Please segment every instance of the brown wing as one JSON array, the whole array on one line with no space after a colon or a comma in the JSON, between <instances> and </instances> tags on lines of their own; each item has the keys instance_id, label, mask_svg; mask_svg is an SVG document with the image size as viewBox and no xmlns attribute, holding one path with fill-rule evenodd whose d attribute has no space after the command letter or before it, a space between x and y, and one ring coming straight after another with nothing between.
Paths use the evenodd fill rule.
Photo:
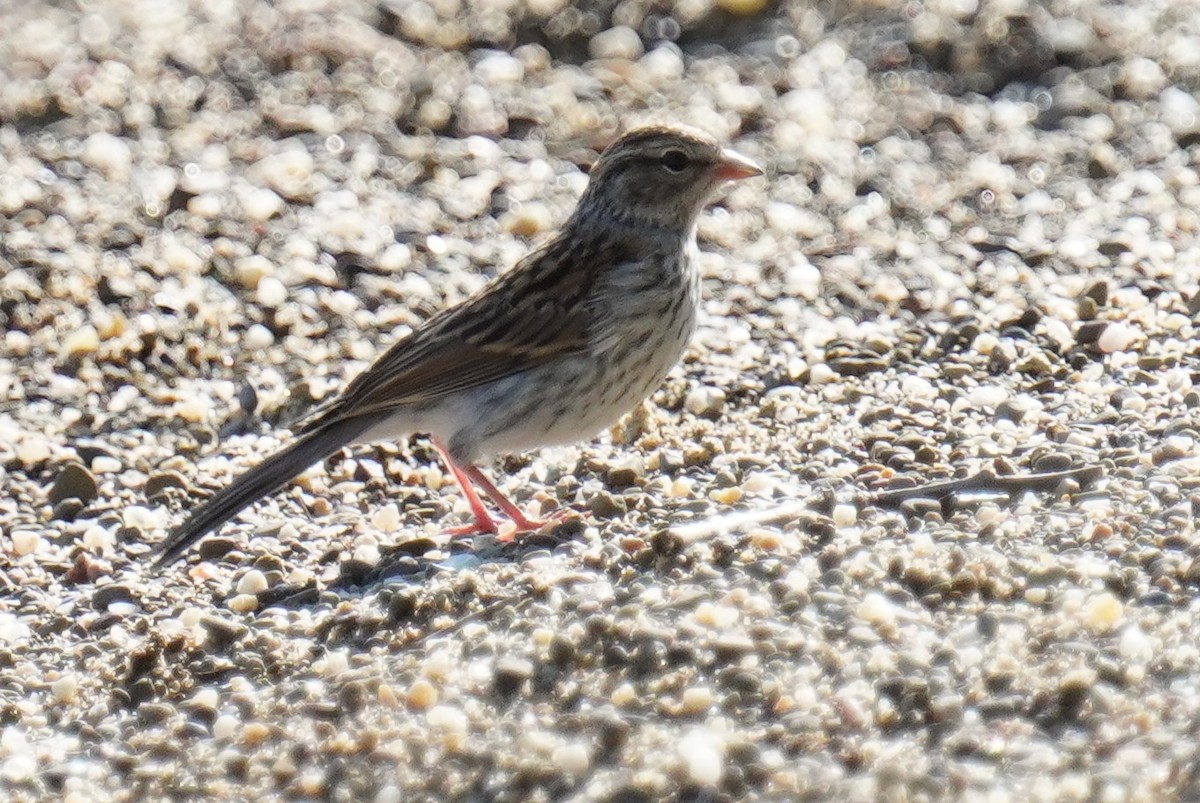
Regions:
<instances>
[{"instance_id":1,"label":"brown wing","mask_svg":"<svg viewBox=\"0 0 1200 803\"><path fill-rule=\"evenodd\" d=\"M347 387L344 393L303 428L307 430L342 419L389 411L410 405L432 403L460 391L512 376L565 356L584 353L589 349L590 305L584 303L598 272L623 258L624 245L588 248L558 238L526 257L517 266L456 307L445 310L393 346Z\"/></svg>"}]
</instances>

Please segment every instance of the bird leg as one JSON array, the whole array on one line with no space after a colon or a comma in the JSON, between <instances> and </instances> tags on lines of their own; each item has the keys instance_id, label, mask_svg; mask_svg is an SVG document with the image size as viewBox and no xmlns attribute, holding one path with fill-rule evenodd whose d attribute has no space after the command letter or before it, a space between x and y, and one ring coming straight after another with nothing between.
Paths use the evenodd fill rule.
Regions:
<instances>
[{"instance_id":1,"label":"bird leg","mask_svg":"<svg viewBox=\"0 0 1200 803\"><path fill-rule=\"evenodd\" d=\"M482 471L473 465L461 467L452 459L447 448L439 440L433 440L434 445L464 494L474 518L474 523L448 529L446 533L452 536L498 533L499 527L484 505L474 486L479 486L500 508L516 526L518 532L534 531L544 526L545 522L529 518L490 481Z\"/></svg>"}]
</instances>

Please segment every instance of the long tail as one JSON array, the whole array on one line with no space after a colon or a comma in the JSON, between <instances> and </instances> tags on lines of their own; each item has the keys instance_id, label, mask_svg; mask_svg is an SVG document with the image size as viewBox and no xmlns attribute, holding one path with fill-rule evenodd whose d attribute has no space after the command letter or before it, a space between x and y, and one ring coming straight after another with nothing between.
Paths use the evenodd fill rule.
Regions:
<instances>
[{"instance_id":1,"label":"long tail","mask_svg":"<svg viewBox=\"0 0 1200 803\"><path fill-rule=\"evenodd\" d=\"M338 420L311 430L290 446L272 455L240 476L197 509L158 546L154 566L160 567L174 562L193 544L222 525L246 507L280 487L315 463L331 455L351 442L367 428L370 422L359 418Z\"/></svg>"}]
</instances>

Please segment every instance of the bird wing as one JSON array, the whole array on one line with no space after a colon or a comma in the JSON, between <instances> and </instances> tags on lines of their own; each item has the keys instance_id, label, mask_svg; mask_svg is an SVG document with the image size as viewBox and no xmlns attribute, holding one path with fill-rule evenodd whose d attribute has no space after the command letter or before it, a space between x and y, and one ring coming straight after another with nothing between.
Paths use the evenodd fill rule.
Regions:
<instances>
[{"instance_id":1,"label":"bird wing","mask_svg":"<svg viewBox=\"0 0 1200 803\"><path fill-rule=\"evenodd\" d=\"M434 403L453 394L527 371L556 359L589 351L593 312L585 302L599 268L623 257L623 244L589 248L557 238L462 303L440 313L388 349L371 367L359 375L333 403L303 426L301 432L342 419L387 412L408 406Z\"/></svg>"}]
</instances>

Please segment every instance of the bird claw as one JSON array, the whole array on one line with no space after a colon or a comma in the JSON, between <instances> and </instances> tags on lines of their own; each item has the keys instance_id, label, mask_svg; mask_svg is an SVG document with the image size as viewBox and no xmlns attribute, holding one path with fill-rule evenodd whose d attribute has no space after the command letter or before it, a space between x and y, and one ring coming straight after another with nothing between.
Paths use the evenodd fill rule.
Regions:
<instances>
[{"instance_id":1,"label":"bird claw","mask_svg":"<svg viewBox=\"0 0 1200 803\"><path fill-rule=\"evenodd\" d=\"M476 518L472 523L448 528L443 531L445 535L452 537L468 536L489 534L494 535L499 542L504 543L512 542L516 536L540 531L557 525L574 516L581 515L567 507L553 512L542 519L533 519L522 514L507 521L512 527L499 524L489 516Z\"/></svg>"}]
</instances>

